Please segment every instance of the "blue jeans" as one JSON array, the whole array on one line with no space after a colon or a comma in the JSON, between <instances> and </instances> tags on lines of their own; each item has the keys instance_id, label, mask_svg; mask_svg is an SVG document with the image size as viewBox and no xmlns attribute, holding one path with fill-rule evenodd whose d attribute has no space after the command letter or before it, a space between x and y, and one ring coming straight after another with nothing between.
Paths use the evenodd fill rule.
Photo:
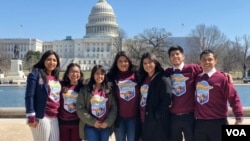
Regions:
<instances>
[{"instance_id":1,"label":"blue jeans","mask_svg":"<svg viewBox=\"0 0 250 141\"><path fill-rule=\"evenodd\" d=\"M119 127L115 129L115 135L116 141L135 141L136 129L136 121L138 120L134 119L124 119L120 118L119 121Z\"/></svg>"},{"instance_id":2,"label":"blue jeans","mask_svg":"<svg viewBox=\"0 0 250 141\"><path fill-rule=\"evenodd\" d=\"M87 139L87 141L108 141L109 139L109 137L111 133L111 128L109 127L104 129L98 128L92 127L94 126L85 125L84 131L86 135Z\"/></svg>"}]
</instances>

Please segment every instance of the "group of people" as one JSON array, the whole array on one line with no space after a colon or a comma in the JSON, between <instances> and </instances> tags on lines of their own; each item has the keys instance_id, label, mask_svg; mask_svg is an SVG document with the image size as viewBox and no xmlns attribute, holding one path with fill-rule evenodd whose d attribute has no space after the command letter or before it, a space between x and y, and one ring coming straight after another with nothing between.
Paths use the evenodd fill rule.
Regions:
<instances>
[{"instance_id":1,"label":"group of people","mask_svg":"<svg viewBox=\"0 0 250 141\"><path fill-rule=\"evenodd\" d=\"M143 54L138 67L133 63L125 51L118 52L110 69L107 72L102 65L96 65L92 68L89 80L84 80L83 74L79 65L75 63L70 63L67 68L62 79L59 79L60 65L59 57L56 52L50 50L44 53L38 63L33 66L33 70L28 75L25 98L25 105L26 109L27 123L31 128L34 140L39 141L79 141L83 140L92 141L108 141L110 136L114 131L115 141L181 141L185 138L185 141L221 141L221 126L228 124L227 118L228 102L232 108L235 116L235 124L241 124L243 115L242 105L238 94L228 74L215 69L216 61L216 55L210 50L203 51L200 55L200 65L196 64L184 64L185 58L183 48L179 46L173 46L169 48L168 53L172 67L164 69L153 53L147 52Z\"/></svg>"}]
</instances>

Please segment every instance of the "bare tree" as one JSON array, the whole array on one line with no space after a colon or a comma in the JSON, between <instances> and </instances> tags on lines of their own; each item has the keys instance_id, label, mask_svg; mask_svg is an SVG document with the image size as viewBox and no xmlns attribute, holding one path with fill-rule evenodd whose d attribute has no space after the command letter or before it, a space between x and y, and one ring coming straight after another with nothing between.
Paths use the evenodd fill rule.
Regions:
<instances>
[{"instance_id":1,"label":"bare tree","mask_svg":"<svg viewBox=\"0 0 250 141\"><path fill-rule=\"evenodd\" d=\"M214 25L210 25L212 26L207 27L203 24L196 26L196 29L192 30L191 33L191 37L198 38L200 39L201 45L199 49L200 52L206 49L209 49L215 51L220 50L221 44L224 44L226 41L226 36Z\"/></svg>"},{"instance_id":2,"label":"bare tree","mask_svg":"<svg viewBox=\"0 0 250 141\"><path fill-rule=\"evenodd\" d=\"M224 46L228 44L226 44L227 39L225 35L214 25L207 27L203 24L199 24L201 25L196 26L196 28L191 31L190 36L193 39L189 39L189 43L193 44L191 46L192 54L193 56L198 57L201 52L206 49L209 49L215 52L215 53L218 57L218 63L220 63L216 66L221 67L220 61L221 62L222 62L221 59L224 58L225 50L228 47Z\"/></svg>"},{"instance_id":3,"label":"bare tree","mask_svg":"<svg viewBox=\"0 0 250 141\"><path fill-rule=\"evenodd\" d=\"M122 51L123 49L123 42L126 37L126 32L124 30L120 28L118 34L118 36L113 38L113 45L115 49L115 51L116 53Z\"/></svg>"},{"instance_id":4,"label":"bare tree","mask_svg":"<svg viewBox=\"0 0 250 141\"><path fill-rule=\"evenodd\" d=\"M145 52L145 46L144 48L145 44L144 46L145 43L137 37L135 37L132 39L127 40L125 46L126 46L126 50L134 63L137 65L139 65L139 62L143 53Z\"/></svg>"},{"instance_id":5,"label":"bare tree","mask_svg":"<svg viewBox=\"0 0 250 141\"><path fill-rule=\"evenodd\" d=\"M185 47L183 47L185 51L184 50L185 54L185 62L188 63L199 63L199 57L201 50L202 52L201 48L204 48L204 38L192 37L185 37L185 40L187 44Z\"/></svg>"},{"instance_id":6,"label":"bare tree","mask_svg":"<svg viewBox=\"0 0 250 141\"><path fill-rule=\"evenodd\" d=\"M4 72L8 72L10 70L11 58L12 57L7 57L9 58L0 58L0 69Z\"/></svg>"},{"instance_id":7,"label":"bare tree","mask_svg":"<svg viewBox=\"0 0 250 141\"><path fill-rule=\"evenodd\" d=\"M7 54L5 49L4 48L0 48L0 70L1 68L2 72L6 72L5 73L9 71L10 69L11 60L11 56L5 55Z\"/></svg>"},{"instance_id":8,"label":"bare tree","mask_svg":"<svg viewBox=\"0 0 250 141\"><path fill-rule=\"evenodd\" d=\"M170 44L168 41L168 37L172 36L173 35L169 32L168 32L163 28L159 28L159 29L154 27L154 28L149 29L145 29L144 32L138 35L139 38L143 43L145 51L153 52L159 59L160 62L164 65L169 64L169 62L167 60L167 54L166 52Z\"/></svg>"},{"instance_id":9,"label":"bare tree","mask_svg":"<svg viewBox=\"0 0 250 141\"><path fill-rule=\"evenodd\" d=\"M227 48L225 54L226 54L223 59L223 63L222 66L223 70L227 72L231 71L235 72L240 70L241 66L242 66L240 62L242 62L242 58L241 56L243 55L243 51L241 45L239 43L239 38L236 37L234 43L233 41L229 41L226 43Z\"/></svg>"},{"instance_id":10,"label":"bare tree","mask_svg":"<svg viewBox=\"0 0 250 141\"><path fill-rule=\"evenodd\" d=\"M243 73L242 77L246 77L247 73L246 75L247 70L247 66L248 67L246 62L249 48L250 44L250 36L244 35L243 36L243 64L242 69L243 67L242 71L243 69Z\"/></svg>"}]
</instances>

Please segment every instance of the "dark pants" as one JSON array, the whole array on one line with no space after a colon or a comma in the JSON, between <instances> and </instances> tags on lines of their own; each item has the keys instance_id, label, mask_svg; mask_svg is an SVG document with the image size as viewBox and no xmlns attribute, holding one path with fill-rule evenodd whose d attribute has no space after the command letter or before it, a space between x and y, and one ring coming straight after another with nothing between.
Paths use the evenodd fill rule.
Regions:
<instances>
[{"instance_id":1,"label":"dark pants","mask_svg":"<svg viewBox=\"0 0 250 141\"><path fill-rule=\"evenodd\" d=\"M79 134L79 125L61 125L59 126L60 132L60 141L81 141Z\"/></svg>"},{"instance_id":2,"label":"dark pants","mask_svg":"<svg viewBox=\"0 0 250 141\"><path fill-rule=\"evenodd\" d=\"M171 119L170 124L171 122L170 129L170 141L183 141L183 138L182 133L184 136L185 141L193 141L194 123L195 119L194 117L194 113L188 113L186 114L178 114L180 115L171 114Z\"/></svg>"},{"instance_id":3,"label":"dark pants","mask_svg":"<svg viewBox=\"0 0 250 141\"><path fill-rule=\"evenodd\" d=\"M221 141L222 139L221 133L222 125L227 125L228 123L227 119L226 118L224 119L206 120L196 120L195 124L194 137L195 140L193 141Z\"/></svg>"}]
</instances>

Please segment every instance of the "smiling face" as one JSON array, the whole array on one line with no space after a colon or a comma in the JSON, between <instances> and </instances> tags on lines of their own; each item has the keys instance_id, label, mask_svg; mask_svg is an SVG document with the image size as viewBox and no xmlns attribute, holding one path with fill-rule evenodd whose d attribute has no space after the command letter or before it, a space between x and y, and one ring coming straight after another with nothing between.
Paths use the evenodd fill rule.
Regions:
<instances>
[{"instance_id":1,"label":"smiling face","mask_svg":"<svg viewBox=\"0 0 250 141\"><path fill-rule=\"evenodd\" d=\"M77 84L79 79L80 79L81 76L79 67L75 66L74 66L70 68L68 75L67 75L69 79L71 84L74 85L76 85Z\"/></svg>"},{"instance_id":2,"label":"smiling face","mask_svg":"<svg viewBox=\"0 0 250 141\"><path fill-rule=\"evenodd\" d=\"M179 51L181 50L175 50L171 51L169 58L170 56L170 60L173 66L174 65L176 67L177 67L183 62L185 58L184 54Z\"/></svg>"},{"instance_id":3,"label":"smiling face","mask_svg":"<svg viewBox=\"0 0 250 141\"><path fill-rule=\"evenodd\" d=\"M117 61L117 65L118 69L122 72L124 72L128 71L129 66L129 62L127 58L124 56L120 56Z\"/></svg>"},{"instance_id":4,"label":"smiling face","mask_svg":"<svg viewBox=\"0 0 250 141\"><path fill-rule=\"evenodd\" d=\"M143 61L143 66L144 70L148 73L148 77L149 75L150 77L154 75L155 71L155 69L156 65L154 61L148 58L145 58Z\"/></svg>"},{"instance_id":5,"label":"smiling face","mask_svg":"<svg viewBox=\"0 0 250 141\"><path fill-rule=\"evenodd\" d=\"M45 66L47 74L51 74L54 69L55 71L56 66L57 68L58 61L55 55L53 54L50 55L46 58L44 62L44 66Z\"/></svg>"},{"instance_id":6,"label":"smiling face","mask_svg":"<svg viewBox=\"0 0 250 141\"><path fill-rule=\"evenodd\" d=\"M105 71L104 73L101 69L97 69L95 73L94 74L94 79L96 83L97 87L98 85L99 87L104 80L105 76Z\"/></svg>"},{"instance_id":7,"label":"smiling face","mask_svg":"<svg viewBox=\"0 0 250 141\"><path fill-rule=\"evenodd\" d=\"M217 62L216 58L215 57L212 53L207 53L209 54L203 54L200 59L200 64L204 72L206 72L206 73L212 70L215 66Z\"/></svg>"}]
</instances>

